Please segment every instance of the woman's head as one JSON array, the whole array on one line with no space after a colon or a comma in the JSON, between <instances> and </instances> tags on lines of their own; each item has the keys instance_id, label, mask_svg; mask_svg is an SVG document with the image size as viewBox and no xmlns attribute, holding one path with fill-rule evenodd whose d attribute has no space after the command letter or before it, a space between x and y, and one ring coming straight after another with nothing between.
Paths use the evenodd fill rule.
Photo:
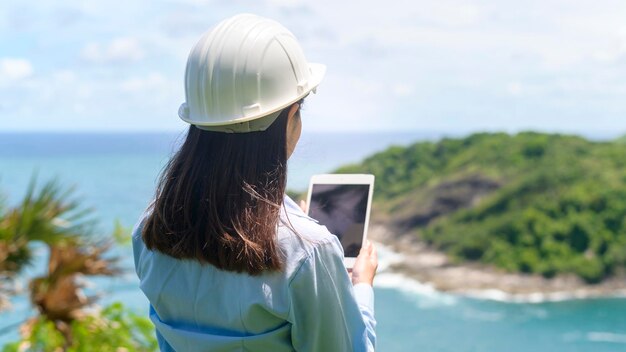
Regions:
<instances>
[{"instance_id":1,"label":"woman's head","mask_svg":"<svg viewBox=\"0 0 626 352\"><path fill-rule=\"evenodd\" d=\"M181 105L178 116L191 124L185 142L163 171L151 213L145 222L142 235L147 247L181 259L193 259L212 264L221 269L256 274L281 268L282 262L275 240L287 179L287 161L300 137L301 125L299 113L303 98L316 88L324 74L324 66L307 63L295 37L277 22L252 15L239 15L223 21L203 36L190 53L185 76L186 102Z\"/></svg>"}]
</instances>

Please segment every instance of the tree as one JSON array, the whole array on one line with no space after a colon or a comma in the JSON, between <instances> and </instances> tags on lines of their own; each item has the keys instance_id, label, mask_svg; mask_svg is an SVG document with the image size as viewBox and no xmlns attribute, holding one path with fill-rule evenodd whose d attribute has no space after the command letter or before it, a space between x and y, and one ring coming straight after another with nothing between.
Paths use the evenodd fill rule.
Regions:
<instances>
[{"instance_id":1,"label":"tree","mask_svg":"<svg viewBox=\"0 0 626 352\"><path fill-rule=\"evenodd\" d=\"M142 351L156 350L157 345L153 336L151 323L145 318L138 317L117 304L89 313L85 310L95 302L96 297L86 297L78 280L80 276L109 276L119 274L117 259L107 254L114 243L110 240L94 240L95 223L91 218L91 209L85 208L72 197L73 189L62 189L57 181L48 182L38 189L34 177L23 200L17 207L9 208L4 206L5 201L0 202L0 289L5 307L12 291L10 287L24 267L30 264L33 257L32 242L44 243L49 252L47 273L31 280L29 286L31 303L37 308L39 315L30 319L21 327L22 341L5 346L5 351L69 351L79 351L88 350L96 344L101 351L114 351L119 347Z\"/></svg>"}]
</instances>

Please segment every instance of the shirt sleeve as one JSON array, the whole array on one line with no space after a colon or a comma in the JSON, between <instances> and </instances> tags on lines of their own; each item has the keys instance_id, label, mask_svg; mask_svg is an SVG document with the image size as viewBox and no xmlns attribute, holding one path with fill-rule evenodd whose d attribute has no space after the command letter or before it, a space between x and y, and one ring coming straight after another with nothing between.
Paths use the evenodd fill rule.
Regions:
<instances>
[{"instance_id":1,"label":"shirt sleeve","mask_svg":"<svg viewBox=\"0 0 626 352\"><path fill-rule=\"evenodd\" d=\"M292 344L296 351L374 351L376 337L372 287L366 284L360 284L353 287L343 263L343 257L339 241L336 239L316 245L312 252L297 271L290 283L290 308L289 319L292 324Z\"/></svg>"}]
</instances>

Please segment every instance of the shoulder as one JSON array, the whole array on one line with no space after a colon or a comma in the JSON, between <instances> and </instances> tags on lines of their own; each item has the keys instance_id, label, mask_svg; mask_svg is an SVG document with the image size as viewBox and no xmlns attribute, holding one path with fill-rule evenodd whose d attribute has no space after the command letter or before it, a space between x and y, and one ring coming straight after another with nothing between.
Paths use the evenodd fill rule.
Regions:
<instances>
[{"instance_id":1,"label":"shoulder","mask_svg":"<svg viewBox=\"0 0 626 352\"><path fill-rule=\"evenodd\" d=\"M145 247L142 236L143 229L148 217L150 216L151 212L152 202L142 214L134 226L131 233L131 238L135 268L138 275L141 277L142 267L142 256L145 256L148 251Z\"/></svg>"},{"instance_id":2,"label":"shoulder","mask_svg":"<svg viewBox=\"0 0 626 352\"><path fill-rule=\"evenodd\" d=\"M327 257L343 258L343 250L337 237L329 232L327 228L305 214L289 197L285 197L284 205L282 210L278 230L278 243L286 260L286 269L288 276L292 276L306 261L314 260L320 256Z\"/></svg>"}]
</instances>

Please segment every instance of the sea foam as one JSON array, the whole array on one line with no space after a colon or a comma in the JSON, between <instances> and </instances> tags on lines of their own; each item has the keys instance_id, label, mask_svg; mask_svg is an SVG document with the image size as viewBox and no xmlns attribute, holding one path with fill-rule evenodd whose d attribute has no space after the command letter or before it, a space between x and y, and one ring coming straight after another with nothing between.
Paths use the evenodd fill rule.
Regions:
<instances>
[{"instance_id":1,"label":"sea foam","mask_svg":"<svg viewBox=\"0 0 626 352\"><path fill-rule=\"evenodd\" d=\"M388 269L394 264L400 262L405 259L403 255L380 243L375 243L379 257L379 266L374 285L375 288L395 289L405 294L411 298L415 298L419 308L430 308L443 305L447 306L457 304L457 298L453 295L436 290L433 285L419 281L402 274L392 272Z\"/></svg>"}]
</instances>

